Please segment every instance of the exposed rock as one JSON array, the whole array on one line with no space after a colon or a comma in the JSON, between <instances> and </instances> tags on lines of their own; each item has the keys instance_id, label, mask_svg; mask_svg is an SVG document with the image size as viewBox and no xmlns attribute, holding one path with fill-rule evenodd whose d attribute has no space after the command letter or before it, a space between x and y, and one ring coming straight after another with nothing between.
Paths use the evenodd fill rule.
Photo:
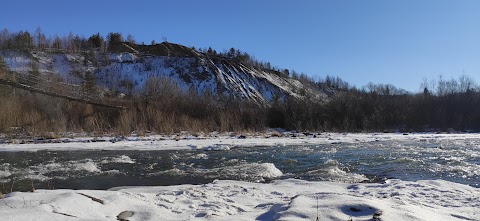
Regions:
<instances>
[{"instance_id":1,"label":"exposed rock","mask_svg":"<svg viewBox=\"0 0 480 221\"><path fill-rule=\"evenodd\" d=\"M134 212L130 211L125 211L121 212L117 217L117 220L122 221L128 221L128 218L132 217L134 214Z\"/></svg>"}]
</instances>

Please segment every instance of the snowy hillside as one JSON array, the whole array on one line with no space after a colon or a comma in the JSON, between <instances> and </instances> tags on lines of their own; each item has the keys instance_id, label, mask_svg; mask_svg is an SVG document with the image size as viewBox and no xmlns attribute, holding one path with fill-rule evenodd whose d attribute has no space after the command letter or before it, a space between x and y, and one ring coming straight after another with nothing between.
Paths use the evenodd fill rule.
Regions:
<instances>
[{"instance_id":1,"label":"snowy hillside","mask_svg":"<svg viewBox=\"0 0 480 221\"><path fill-rule=\"evenodd\" d=\"M94 51L74 54L68 53L55 53L32 51L32 52L4 50L0 52L11 71L26 74L32 70L32 63L36 63L40 72L45 75L59 75L68 83L81 84L86 72L93 72L97 80L97 84L105 87L113 91L126 92L138 92L145 84L149 77L167 77L174 81L184 91L194 88L200 93L209 92L215 95L219 94L230 95L250 100L260 104L270 101L276 96L292 96L300 98L307 96L321 99L327 96L312 87L308 86L297 80L279 75L272 71L258 70L250 68L234 59L228 59L221 57L211 57L184 46L166 43L153 46L139 46L139 51L125 45L122 49L106 54Z\"/></svg>"}]
</instances>

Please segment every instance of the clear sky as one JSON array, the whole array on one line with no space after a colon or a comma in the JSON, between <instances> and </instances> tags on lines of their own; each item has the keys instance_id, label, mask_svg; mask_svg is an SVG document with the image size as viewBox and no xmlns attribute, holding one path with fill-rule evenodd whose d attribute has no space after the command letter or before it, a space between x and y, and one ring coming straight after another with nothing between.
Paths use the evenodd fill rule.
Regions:
<instances>
[{"instance_id":1,"label":"clear sky","mask_svg":"<svg viewBox=\"0 0 480 221\"><path fill-rule=\"evenodd\" d=\"M322 77L327 74L337 76L359 87L369 83L388 83L412 91L419 91L419 86L424 78L434 79L439 75L449 78L467 74L480 84L480 1L476 0L325 0L239 0L167 0L163 1L85 0L80 1L58 0L1 0L0 29L6 28L12 31L29 30L33 33L38 26L48 35L66 35L71 32L87 37L97 32L105 36L108 32L121 32L125 35L132 34L138 42L150 43L153 39L160 43L165 36L169 42L198 47L211 47L219 51L233 47L254 55L257 59L267 61L278 67L292 69L316 77Z\"/></svg>"}]
</instances>

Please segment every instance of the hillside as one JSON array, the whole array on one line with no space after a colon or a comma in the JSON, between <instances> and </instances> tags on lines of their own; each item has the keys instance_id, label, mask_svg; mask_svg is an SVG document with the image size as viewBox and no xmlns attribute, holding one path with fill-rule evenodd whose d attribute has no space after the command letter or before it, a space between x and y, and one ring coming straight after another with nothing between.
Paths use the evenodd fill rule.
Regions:
<instances>
[{"instance_id":1,"label":"hillside","mask_svg":"<svg viewBox=\"0 0 480 221\"><path fill-rule=\"evenodd\" d=\"M108 33L106 40L98 33L86 39L76 36L43 40L32 44L33 39L28 32L18 32L10 35L0 43L0 77L3 81L0 90L2 104L0 108L0 132L12 134L23 131L33 134L54 131L83 131L99 133L110 132L128 134L134 131L152 131L162 133L172 133L182 131L260 131L269 128L283 128L291 130L330 131L480 131L480 87L468 76L448 80L439 78L436 84L422 84L422 93L411 93L389 84L369 84L361 88L350 85L338 77L327 76L315 82L306 76L273 67L268 63L257 61L253 56L234 49L220 53L210 49L196 49L166 42L148 45L125 42L120 33ZM14 90L20 88L27 90Z\"/></svg>"},{"instance_id":2,"label":"hillside","mask_svg":"<svg viewBox=\"0 0 480 221\"><path fill-rule=\"evenodd\" d=\"M0 53L10 71L26 75L38 67L39 72L44 76L60 76L65 82L81 86L88 72L94 73L97 84L110 91L129 94L140 92L150 77L167 77L177 84L180 89L185 92L194 89L199 93L207 92L216 95L232 96L249 100L259 104L266 104L275 97L293 96L299 98L306 97L318 99L325 99L330 92L320 91L316 86L296 80L274 70L260 70L245 64L236 59L219 56L212 56L181 45L164 42L156 45L131 45L124 43L110 46L108 53L102 53L97 50L93 50L76 53L65 52L58 50L54 51L18 50L1 50Z\"/></svg>"}]
</instances>

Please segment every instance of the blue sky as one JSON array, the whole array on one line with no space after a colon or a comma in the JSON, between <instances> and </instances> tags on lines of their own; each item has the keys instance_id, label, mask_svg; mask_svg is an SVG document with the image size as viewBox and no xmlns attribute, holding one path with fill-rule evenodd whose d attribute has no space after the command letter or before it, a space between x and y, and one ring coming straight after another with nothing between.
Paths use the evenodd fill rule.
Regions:
<instances>
[{"instance_id":1,"label":"blue sky","mask_svg":"<svg viewBox=\"0 0 480 221\"><path fill-rule=\"evenodd\" d=\"M40 26L47 35L67 35L70 31L87 37L97 32L105 35L109 32L120 32L133 35L138 42L150 43L153 39L160 43L164 36L171 42L198 47L211 47L220 51L234 47L252 54L258 59L271 62L275 66L291 69L316 77L323 77L327 74L337 76L360 87L368 83L388 83L412 91L418 91L423 78L433 79L440 75L449 78L467 74L480 84L480 0L403 0L399 1L375 0L311 0L299 1L277 0L245 0L239 1L217 0L177 0L155 1L92 0L74 1L48 0L41 1L9 0L0 0L3 9L0 15L0 29L6 28L11 31L28 30L33 31Z\"/></svg>"}]
</instances>

